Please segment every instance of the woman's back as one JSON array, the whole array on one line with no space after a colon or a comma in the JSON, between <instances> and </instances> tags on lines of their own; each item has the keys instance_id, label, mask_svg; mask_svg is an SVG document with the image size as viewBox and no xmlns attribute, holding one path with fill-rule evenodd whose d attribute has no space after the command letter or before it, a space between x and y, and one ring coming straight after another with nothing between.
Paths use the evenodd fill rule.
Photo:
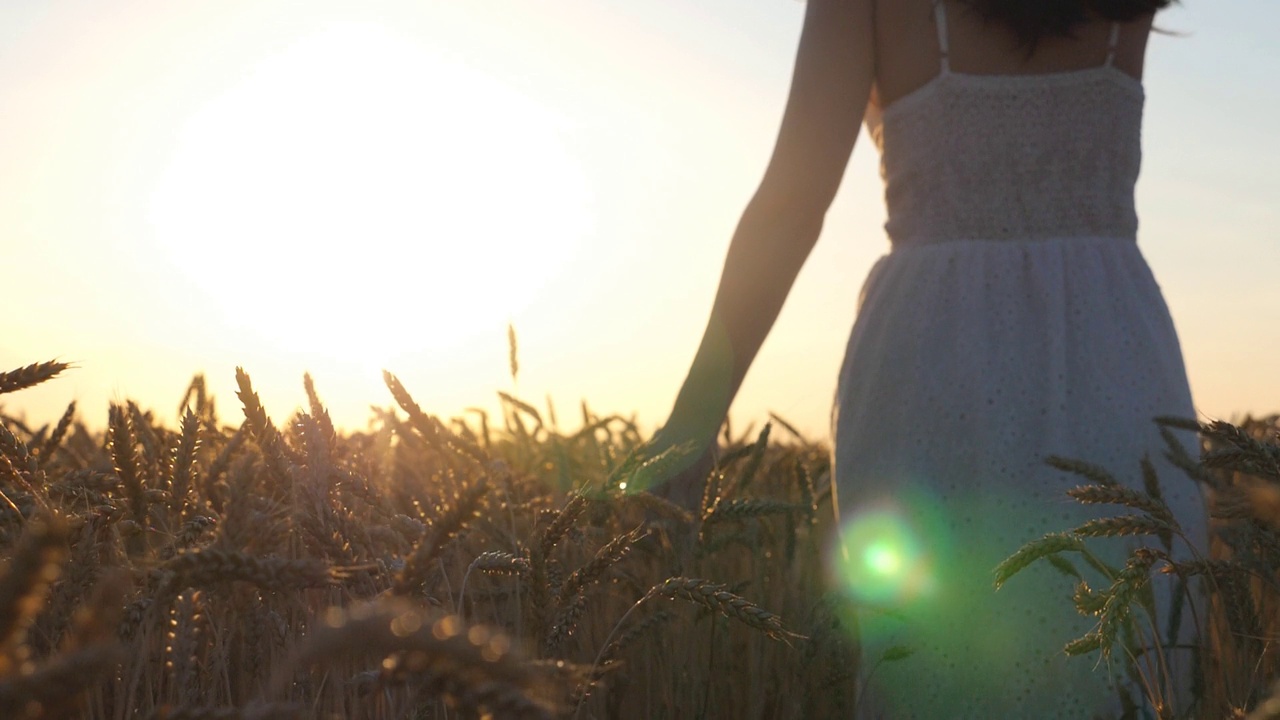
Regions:
<instances>
[{"instance_id":1,"label":"woman's back","mask_svg":"<svg viewBox=\"0 0 1280 720\"><path fill-rule=\"evenodd\" d=\"M888 0L877 3L875 89L865 122L881 150L891 248L867 277L842 370L833 425L837 498L846 528L849 589L866 603L894 611L862 615L864 675L869 676L860 706L875 718L1086 718L1118 710L1122 681L1085 658L1066 658L1060 648L1092 628L1093 619L1073 617L1071 580L1040 566L993 592L993 567L1019 547L1048 533L1069 530L1100 513L1068 501L1072 478L1044 462L1051 454L1083 460L1112 470L1122 483L1141 490L1139 460L1160 457L1164 448L1153 416L1194 416L1177 336L1156 283L1137 246L1134 189L1141 157L1142 53L1151 18L1122 25L1099 21L1082 25L1075 39L1045 38L1030 56L1013 35L956 1ZM896 578L862 566L861 522L881 522L886 513L912 529L922 550ZM1204 507L1196 488L1165 467L1165 496L1194 542L1204 544ZM916 652L904 660L877 665L882 654L903 644ZM1118 545L1098 550L1109 563L1123 566L1126 548ZM1191 664L1180 661L1169 678L1185 690ZM1145 689L1131 685L1123 690L1137 702Z\"/></svg>"},{"instance_id":2,"label":"woman's back","mask_svg":"<svg viewBox=\"0 0 1280 720\"><path fill-rule=\"evenodd\" d=\"M965 5L929 3L928 24L915 23L920 7L908 14L897 4L889 17L877 16L879 40L877 75L889 103L873 97L865 122L882 153L890 238L897 244L968 240L1024 240L1072 237L1107 237L1132 241L1138 228L1133 196L1141 159L1140 144L1144 95L1140 81L1117 65L1125 28L1119 23L1095 22L1077 39L1052 38L1041 41L1031 57L1002 26L983 25ZM961 53L959 40L976 44L978 51ZM895 33L928 33L910 42ZM932 74L920 80L929 64Z\"/></svg>"},{"instance_id":3,"label":"woman's back","mask_svg":"<svg viewBox=\"0 0 1280 720\"><path fill-rule=\"evenodd\" d=\"M988 75L1048 74L1075 71L1103 65L1106 60L1112 23L1104 20L1095 20L1079 28L1071 38L1051 37L1041 38L1031 54L1010 30L1001 25L985 21L970 6L951 0L945 3L951 69L957 73ZM875 88L872 105L883 108L921 87L938 75L942 52L938 45L934 10L937 0L878 0L875 10ZM1116 45L1114 67L1137 80L1142 78L1146 45L1153 19L1148 17L1142 20L1123 24Z\"/></svg>"}]
</instances>

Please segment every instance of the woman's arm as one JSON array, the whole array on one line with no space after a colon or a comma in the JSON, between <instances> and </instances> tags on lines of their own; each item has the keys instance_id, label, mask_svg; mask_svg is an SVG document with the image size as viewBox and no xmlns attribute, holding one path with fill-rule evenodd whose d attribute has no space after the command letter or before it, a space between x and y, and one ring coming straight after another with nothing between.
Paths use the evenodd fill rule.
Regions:
<instances>
[{"instance_id":1,"label":"woman's arm","mask_svg":"<svg viewBox=\"0 0 1280 720\"><path fill-rule=\"evenodd\" d=\"M668 421L659 434L658 450L692 441L697 449L689 461L701 456L703 465L717 432L748 369L775 320L800 269L819 236L825 214L837 190L857 137L874 79L874 61L872 0L809 0L788 100L772 157L762 181L743 214L730 245L707 328ZM676 477L672 485L701 482L702 478Z\"/></svg>"}]
</instances>

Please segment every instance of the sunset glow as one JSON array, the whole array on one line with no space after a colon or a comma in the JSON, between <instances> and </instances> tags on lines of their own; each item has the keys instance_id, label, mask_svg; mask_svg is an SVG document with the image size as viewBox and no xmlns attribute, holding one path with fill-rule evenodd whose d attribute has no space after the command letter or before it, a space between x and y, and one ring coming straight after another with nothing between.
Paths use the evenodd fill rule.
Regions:
<instances>
[{"instance_id":1,"label":"sunset glow","mask_svg":"<svg viewBox=\"0 0 1280 720\"><path fill-rule=\"evenodd\" d=\"M184 123L168 163L150 197L149 216L159 247L197 288L211 297L228 320L284 351L327 355L376 369L399 353L450 350L472 334L500 328L554 277L593 223L590 201L578 162L561 146L554 113L498 82L376 23L336 24L300 39L260 63L240 83L208 101Z\"/></svg>"},{"instance_id":2,"label":"sunset glow","mask_svg":"<svg viewBox=\"0 0 1280 720\"><path fill-rule=\"evenodd\" d=\"M4 409L38 423L55 422L72 399L96 419L112 399L132 398L170 420L182 388L200 371L226 407L235 407L234 367L250 370L265 404L284 417L301 402L301 373L311 371L339 425L360 428L387 398L379 370L391 368L441 416L460 416L476 405L496 412L499 388L535 402L634 416L648 430L663 422L701 336L730 238L768 163L788 91L805 4L776 0L744 6L732 0L639 3L616 0L493 0L482 4L414 1L130 0L89 5L61 0L11 0L0 5L0 158L0 267L10 302L0 345L0 366L11 368L57 357L77 363L74 372L6 401ZM1280 58L1264 29L1280 21L1280 5L1249 0L1227 8L1177 3L1160 21L1172 33L1153 36L1148 55L1139 241L1175 320L1197 409L1207 418L1280 408L1280 385L1266 360L1280 353L1280 322L1273 275L1280 262L1277 174L1259 158L1275 156ZM833 393L863 281L888 248L878 156L864 134L858 143L817 245L734 401L733 425L742 430L776 413L814 440L827 439ZM520 333L519 387L507 372L507 323Z\"/></svg>"}]
</instances>

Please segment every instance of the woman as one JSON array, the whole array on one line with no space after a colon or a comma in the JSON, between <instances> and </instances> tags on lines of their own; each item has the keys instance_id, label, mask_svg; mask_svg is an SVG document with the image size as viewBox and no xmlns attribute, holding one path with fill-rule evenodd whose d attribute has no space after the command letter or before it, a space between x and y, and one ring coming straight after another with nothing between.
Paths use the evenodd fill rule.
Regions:
<instances>
[{"instance_id":1,"label":"woman","mask_svg":"<svg viewBox=\"0 0 1280 720\"><path fill-rule=\"evenodd\" d=\"M991 570L1023 543L1099 515L1064 496L1075 479L1043 462L1053 454L1108 467L1124 483L1141 489L1140 459L1163 456L1154 416L1195 417L1178 343L1164 300L1137 246L1133 188L1139 170L1143 58L1154 14L1170 0L809 0L790 96L771 162L735 233L704 337L658 446L692 443L703 450L694 468L673 480L671 493L692 502L722 419L818 235L863 121L881 151L892 250L875 265L864 285L833 413L834 477L843 522L851 592L863 605L863 716L891 718L1112 718L1123 708L1119 696L1172 704L1167 688L1189 689L1192 663L1171 646L1189 641L1160 633L1174 664L1144 679L1123 678L1086 658L1066 658L1060 648L1092 627L1092 620L1075 617L1069 599L1075 581L1044 565L994 591ZM872 568L859 568L862 519L915 538L921 549ZM1198 487L1164 471L1164 493L1194 546L1204 545L1204 508ZM914 652L906 659L879 664L885 649L905 645ZM1123 563L1126 547L1100 551L1109 562ZM875 573L899 574L879 589Z\"/></svg>"}]
</instances>

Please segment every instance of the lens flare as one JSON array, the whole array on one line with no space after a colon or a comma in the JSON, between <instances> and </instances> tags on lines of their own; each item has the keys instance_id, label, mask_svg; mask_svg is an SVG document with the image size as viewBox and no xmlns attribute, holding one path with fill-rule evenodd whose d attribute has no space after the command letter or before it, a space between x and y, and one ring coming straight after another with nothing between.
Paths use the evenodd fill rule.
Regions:
<instances>
[{"instance_id":1,"label":"lens flare","mask_svg":"<svg viewBox=\"0 0 1280 720\"><path fill-rule=\"evenodd\" d=\"M871 571L883 577L892 577L900 571L903 565L901 556L895 547L888 543L881 542L873 545L864 551L864 563Z\"/></svg>"},{"instance_id":2,"label":"lens flare","mask_svg":"<svg viewBox=\"0 0 1280 720\"><path fill-rule=\"evenodd\" d=\"M932 585L931 559L912 526L896 513L889 511L874 511L851 517L843 526L835 553L831 553L832 573L839 586L857 602L872 605L888 605L910 600L928 592Z\"/></svg>"}]
</instances>

